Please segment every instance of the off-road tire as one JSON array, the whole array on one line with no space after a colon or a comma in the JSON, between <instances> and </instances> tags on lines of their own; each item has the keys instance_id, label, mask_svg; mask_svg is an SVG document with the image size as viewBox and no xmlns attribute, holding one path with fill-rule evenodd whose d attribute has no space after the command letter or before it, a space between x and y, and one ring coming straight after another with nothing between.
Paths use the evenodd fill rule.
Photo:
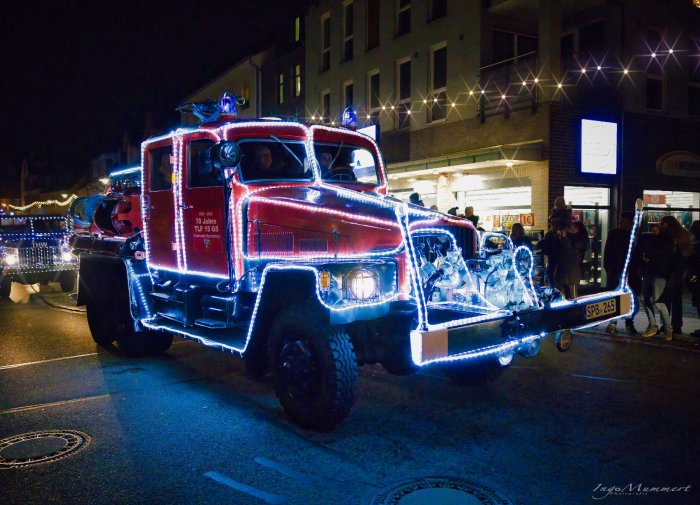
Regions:
<instances>
[{"instance_id":1,"label":"off-road tire","mask_svg":"<svg viewBox=\"0 0 700 505\"><path fill-rule=\"evenodd\" d=\"M77 277L77 271L65 271L60 273L59 278L59 283L61 288L63 292L72 292L75 290L75 286Z\"/></svg>"},{"instance_id":2,"label":"off-road tire","mask_svg":"<svg viewBox=\"0 0 700 505\"><path fill-rule=\"evenodd\" d=\"M270 369L274 375L275 388L278 399L290 420L302 427L318 431L329 431L346 417L354 405L358 370L356 358L349 336L344 330L327 324L327 315L309 302L289 307L278 315L273 324L268 341L268 356L270 360ZM304 356L298 360L299 352Z\"/></svg>"},{"instance_id":3,"label":"off-road tire","mask_svg":"<svg viewBox=\"0 0 700 505\"><path fill-rule=\"evenodd\" d=\"M133 324L130 320L126 320L123 313L124 311L112 305L98 302L89 302L86 307L88 325L93 339L99 345L105 347L110 346L116 339L129 330L129 325Z\"/></svg>"},{"instance_id":4,"label":"off-road tire","mask_svg":"<svg viewBox=\"0 0 700 505\"><path fill-rule=\"evenodd\" d=\"M447 363L441 366L441 371L452 381L457 384L467 386L477 386L486 384L495 381L503 372L507 366L503 366L494 358L482 358L480 359L469 359L462 361L456 361Z\"/></svg>"},{"instance_id":5,"label":"off-road tire","mask_svg":"<svg viewBox=\"0 0 700 505\"><path fill-rule=\"evenodd\" d=\"M11 287L12 281L6 278L0 283L0 298L9 298L11 291Z\"/></svg>"}]
</instances>

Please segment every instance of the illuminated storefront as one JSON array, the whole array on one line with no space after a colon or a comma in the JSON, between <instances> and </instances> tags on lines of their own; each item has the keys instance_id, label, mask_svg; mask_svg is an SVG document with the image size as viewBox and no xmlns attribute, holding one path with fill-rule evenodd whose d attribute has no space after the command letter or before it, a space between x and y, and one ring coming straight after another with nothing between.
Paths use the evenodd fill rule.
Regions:
<instances>
[{"instance_id":1,"label":"illuminated storefront","mask_svg":"<svg viewBox=\"0 0 700 505\"><path fill-rule=\"evenodd\" d=\"M688 230L693 220L700 220L700 192L667 191L661 190L644 190L643 197L648 211L645 215L642 225L642 231L650 231L653 226L658 224L661 218L666 215L674 216Z\"/></svg>"}]
</instances>

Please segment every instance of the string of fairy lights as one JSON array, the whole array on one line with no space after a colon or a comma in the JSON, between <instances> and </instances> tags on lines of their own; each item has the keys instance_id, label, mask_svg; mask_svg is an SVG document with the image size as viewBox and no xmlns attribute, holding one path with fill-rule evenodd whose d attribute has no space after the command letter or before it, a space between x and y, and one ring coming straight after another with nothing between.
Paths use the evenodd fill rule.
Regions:
<instances>
[{"instance_id":1,"label":"string of fairy lights","mask_svg":"<svg viewBox=\"0 0 700 505\"><path fill-rule=\"evenodd\" d=\"M571 100L566 89L586 85L590 86L609 85L617 90L627 82L635 86L634 76L639 74L664 75L668 64L674 64L684 69L682 59L689 59L689 76L696 76L700 84L700 41L691 38L692 49L678 48L678 40L670 43L663 39L655 45L644 41L645 53L636 55L626 62L615 56L606 55L599 59L591 56L586 58L572 57L571 68L566 69L560 76L527 65L528 56L532 60L535 53L520 56L509 60L513 74L509 79L497 80L492 75L487 78L474 77L475 86L466 86L451 96L446 95L446 88L413 98L379 100L377 106L371 108L354 106L357 113L358 127L373 124L383 117L390 119L396 118L396 114L404 114L406 121L421 113L430 113L436 105L440 108L440 120L456 113L463 120L462 109L467 106L477 105L477 111L487 107L503 113L512 105L524 99L538 100L543 93L548 93L549 100ZM342 112L333 116L327 111L321 111L322 105L313 111L307 108L305 122L327 124L332 126L339 125ZM516 65L526 61L521 70ZM485 75L494 73L486 70Z\"/></svg>"}]
</instances>

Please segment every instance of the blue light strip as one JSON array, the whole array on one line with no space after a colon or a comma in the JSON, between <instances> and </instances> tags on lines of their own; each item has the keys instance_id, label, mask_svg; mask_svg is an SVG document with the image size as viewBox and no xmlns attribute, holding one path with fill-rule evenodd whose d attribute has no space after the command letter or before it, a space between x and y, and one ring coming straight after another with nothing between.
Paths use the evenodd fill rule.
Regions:
<instances>
[{"instance_id":1,"label":"blue light strip","mask_svg":"<svg viewBox=\"0 0 700 505\"><path fill-rule=\"evenodd\" d=\"M134 166L136 167L131 167L114 171L109 174L110 179L111 178L138 172L141 170L141 166Z\"/></svg>"}]
</instances>

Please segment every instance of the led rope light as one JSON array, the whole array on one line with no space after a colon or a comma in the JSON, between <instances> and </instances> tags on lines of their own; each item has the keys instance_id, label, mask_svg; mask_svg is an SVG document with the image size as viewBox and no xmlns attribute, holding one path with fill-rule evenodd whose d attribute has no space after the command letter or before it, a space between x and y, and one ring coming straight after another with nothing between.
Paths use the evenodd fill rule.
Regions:
<instances>
[{"instance_id":1,"label":"led rope light","mask_svg":"<svg viewBox=\"0 0 700 505\"><path fill-rule=\"evenodd\" d=\"M526 246L518 246L513 252L513 270L516 276L521 283L531 305L539 305L539 301L535 292L532 277L534 266L534 258L530 249ZM529 288L520 274L517 265L517 255L520 250L526 251L529 257L528 281L531 288Z\"/></svg>"},{"instance_id":2,"label":"led rope light","mask_svg":"<svg viewBox=\"0 0 700 505\"><path fill-rule=\"evenodd\" d=\"M70 197L63 201L57 200L35 201L30 204L22 206L16 206L8 203L8 207L15 210L23 211L37 206L41 207L42 206L56 205L57 206L67 206L79 197L73 193Z\"/></svg>"},{"instance_id":3,"label":"led rope light","mask_svg":"<svg viewBox=\"0 0 700 505\"><path fill-rule=\"evenodd\" d=\"M136 167L131 167L114 171L109 174L109 177L116 177L133 173L135 173L141 170L141 166L134 166Z\"/></svg>"}]
</instances>

